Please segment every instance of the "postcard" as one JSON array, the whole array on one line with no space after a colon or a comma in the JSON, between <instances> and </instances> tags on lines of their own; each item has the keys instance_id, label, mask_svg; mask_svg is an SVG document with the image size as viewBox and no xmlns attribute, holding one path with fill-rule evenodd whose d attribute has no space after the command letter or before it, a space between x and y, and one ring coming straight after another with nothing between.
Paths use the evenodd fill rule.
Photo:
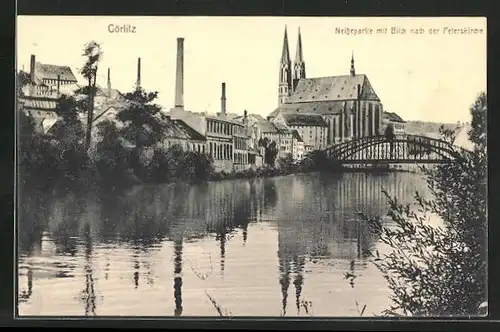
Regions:
<instances>
[{"instance_id":1,"label":"postcard","mask_svg":"<svg viewBox=\"0 0 500 332\"><path fill-rule=\"evenodd\" d=\"M487 314L487 170L486 19L477 17L374 17L18 16L17 21L17 233L17 317L145 317L444 317L483 316Z\"/></svg>"}]
</instances>

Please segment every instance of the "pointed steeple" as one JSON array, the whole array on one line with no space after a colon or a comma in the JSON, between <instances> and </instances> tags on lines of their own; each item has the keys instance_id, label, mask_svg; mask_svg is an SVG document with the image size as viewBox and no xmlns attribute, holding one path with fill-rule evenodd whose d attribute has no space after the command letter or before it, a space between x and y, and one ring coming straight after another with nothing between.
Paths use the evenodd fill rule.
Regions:
<instances>
[{"instance_id":1,"label":"pointed steeple","mask_svg":"<svg viewBox=\"0 0 500 332\"><path fill-rule=\"evenodd\" d=\"M351 76L355 76L355 72L354 59L354 55L352 51L351 66L350 72Z\"/></svg>"},{"instance_id":2,"label":"pointed steeple","mask_svg":"<svg viewBox=\"0 0 500 332\"><path fill-rule=\"evenodd\" d=\"M291 63L288 43L287 30L286 25L285 27L284 38L283 43L282 54L280 63L279 82L278 92L279 96L278 105L282 105L290 95L292 88L292 67Z\"/></svg>"},{"instance_id":3,"label":"pointed steeple","mask_svg":"<svg viewBox=\"0 0 500 332\"><path fill-rule=\"evenodd\" d=\"M303 55L302 44L300 28L299 26L298 31L298 37L296 53L295 62L303 62Z\"/></svg>"},{"instance_id":4,"label":"pointed steeple","mask_svg":"<svg viewBox=\"0 0 500 332\"><path fill-rule=\"evenodd\" d=\"M287 28L285 24L284 38L283 43L281 62L282 64L284 63L288 63L291 61L289 51L288 39L287 34Z\"/></svg>"},{"instance_id":5,"label":"pointed steeple","mask_svg":"<svg viewBox=\"0 0 500 332\"><path fill-rule=\"evenodd\" d=\"M306 77L305 66L304 58L303 55L302 42L300 28L299 26L298 33L298 37L296 53L294 65L293 86L294 91L296 87L299 80Z\"/></svg>"}]
</instances>

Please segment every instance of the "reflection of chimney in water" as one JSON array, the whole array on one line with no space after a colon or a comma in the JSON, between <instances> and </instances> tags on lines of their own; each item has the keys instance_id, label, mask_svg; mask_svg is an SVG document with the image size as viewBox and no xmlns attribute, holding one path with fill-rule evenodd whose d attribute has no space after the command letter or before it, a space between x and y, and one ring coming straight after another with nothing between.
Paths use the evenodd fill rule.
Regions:
<instances>
[{"instance_id":1,"label":"reflection of chimney in water","mask_svg":"<svg viewBox=\"0 0 500 332\"><path fill-rule=\"evenodd\" d=\"M285 246L282 240L279 235L278 240L278 252L279 272L279 283L281 287L282 299L282 312L283 316L286 316L287 299L288 295L288 291L290 284L290 267L289 260L285 251Z\"/></svg>"},{"instance_id":2,"label":"reflection of chimney in water","mask_svg":"<svg viewBox=\"0 0 500 332\"><path fill-rule=\"evenodd\" d=\"M297 314L301 313L300 312L300 298L303 286L304 279L303 275L303 271L305 263L305 261L304 257L300 256L299 257L295 256L294 258L295 276L293 283L294 283L296 295L296 302Z\"/></svg>"},{"instance_id":3,"label":"reflection of chimney in water","mask_svg":"<svg viewBox=\"0 0 500 332\"><path fill-rule=\"evenodd\" d=\"M134 276L133 276L135 288L137 289L139 285L140 273L140 264L139 260L138 249L136 249L134 255L135 260L134 263Z\"/></svg>"},{"instance_id":4,"label":"reflection of chimney in water","mask_svg":"<svg viewBox=\"0 0 500 332\"><path fill-rule=\"evenodd\" d=\"M90 225L87 224L85 231L85 242L86 246L85 257L85 267L86 277L84 294L86 295L85 308L85 316L95 315L96 305L95 299L96 297L95 293L93 273L92 260L92 255L93 251L92 240L90 232Z\"/></svg>"},{"instance_id":5,"label":"reflection of chimney in water","mask_svg":"<svg viewBox=\"0 0 500 332\"><path fill-rule=\"evenodd\" d=\"M175 307L174 316L181 316L183 311L182 302L182 260L183 244L183 240L181 236L174 241L174 291Z\"/></svg>"},{"instance_id":6,"label":"reflection of chimney in water","mask_svg":"<svg viewBox=\"0 0 500 332\"><path fill-rule=\"evenodd\" d=\"M225 265L226 239L226 230L224 226L222 226L221 229L221 233L219 234L220 248L220 274L223 275L224 273Z\"/></svg>"}]
</instances>

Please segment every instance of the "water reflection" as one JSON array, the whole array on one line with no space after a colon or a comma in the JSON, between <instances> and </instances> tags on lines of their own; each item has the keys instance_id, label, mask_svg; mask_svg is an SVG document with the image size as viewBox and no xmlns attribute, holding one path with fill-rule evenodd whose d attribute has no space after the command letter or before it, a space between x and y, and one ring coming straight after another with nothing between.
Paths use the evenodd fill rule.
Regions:
<instances>
[{"instance_id":1,"label":"water reflection","mask_svg":"<svg viewBox=\"0 0 500 332\"><path fill-rule=\"evenodd\" d=\"M250 278L246 287L260 287L271 297L278 281L280 298L268 302L277 316L293 311L298 315L311 314L311 307L320 272L326 275L348 271L353 277L339 287L353 287L355 278L366 269L366 250L374 247L376 243L365 223L361 222L357 213L362 211L370 215L383 214L387 211L387 203L381 191L383 187L391 194L409 198L422 183L408 179L408 175L371 176L366 174L313 174L264 179L241 180L202 184L196 186L180 184L155 186L139 186L126 191L112 193L101 190L93 192L29 193L22 200L19 219L19 265L26 273L19 278L27 278L27 289L20 290L20 303L33 297L33 280L39 278L45 286L36 288L42 295L49 286L45 281L54 278L76 279L85 284L81 293L86 315L97 315L97 280L101 297L115 304L120 298L138 297L152 313L164 303L157 295L164 285L174 283L173 316L200 315L199 309L213 313L213 308L201 309L196 292L201 288L224 289L233 296L218 294L233 306L244 305L237 299L245 294L256 313L262 305L257 296L243 286L244 278ZM185 269L186 256L198 259L212 247L217 257L218 273L206 278L195 277L199 272ZM114 315L123 313L105 305L106 301L99 301L99 310ZM41 268L47 269L47 264L56 266L56 275L33 272ZM43 303L51 306L48 310L64 314L65 305ZM261 249L257 243L276 245L277 251ZM164 272L166 254L173 267ZM330 295L325 291L320 301L331 302ZM275 275L274 283L262 281L264 277ZM249 269L236 280L237 269ZM183 280L189 278L189 286L183 293ZM271 253L275 260L278 255L276 263L266 258ZM253 274L257 268L262 268L262 275ZM268 224L266 234L258 229ZM254 311L238 313L253 315ZM81 268L84 274L76 273ZM332 287L327 282L323 287Z\"/></svg>"},{"instance_id":2,"label":"water reflection","mask_svg":"<svg viewBox=\"0 0 500 332\"><path fill-rule=\"evenodd\" d=\"M181 237L174 242L174 291L175 307L174 316L178 316L182 315L183 308L182 305L182 259L183 241Z\"/></svg>"},{"instance_id":3,"label":"water reflection","mask_svg":"<svg viewBox=\"0 0 500 332\"><path fill-rule=\"evenodd\" d=\"M92 243L92 239L90 235L90 226L86 225L84 236L85 242L85 288L83 292L83 297L85 305L85 316L96 315L96 302L95 285L93 273L92 259L93 247Z\"/></svg>"}]
</instances>

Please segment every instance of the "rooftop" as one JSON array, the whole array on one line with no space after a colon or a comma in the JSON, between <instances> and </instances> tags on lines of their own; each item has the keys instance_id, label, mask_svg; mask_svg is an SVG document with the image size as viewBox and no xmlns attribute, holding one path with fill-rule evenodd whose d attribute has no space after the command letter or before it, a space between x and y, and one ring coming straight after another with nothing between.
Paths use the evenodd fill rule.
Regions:
<instances>
[{"instance_id":1,"label":"rooftop","mask_svg":"<svg viewBox=\"0 0 500 332\"><path fill-rule=\"evenodd\" d=\"M300 135L297 130L292 130L292 137L296 139L298 140L296 141L303 142L303 140L301 136Z\"/></svg>"},{"instance_id":2,"label":"rooftop","mask_svg":"<svg viewBox=\"0 0 500 332\"><path fill-rule=\"evenodd\" d=\"M178 119L174 120L172 120L174 124L175 125L189 137L188 139L192 140L201 141L205 141L206 137L191 127L182 120Z\"/></svg>"},{"instance_id":3,"label":"rooftop","mask_svg":"<svg viewBox=\"0 0 500 332\"><path fill-rule=\"evenodd\" d=\"M340 114L344 107L344 101L315 101L317 102L295 103L285 103L280 106L268 115L272 117L277 116L280 112L287 113L298 113L296 112L305 113L318 114L325 115L329 114L333 115L336 114Z\"/></svg>"},{"instance_id":4,"label":"rooftop","mask_svg":"<svg viewBox=\"0 0 500 332\"><path fill-rule=\"evenodd\" d=\"M329 101L352 100L357 99L357 86L360 85L361 89L361 99L370 100L375 100L379 101L379 99L368 80L367 76L363 74L353 76L348 75L308 78L300 79L294 92L288 99L287 103L313 102L316 101Z\"/></svg>"},{"instance_id":5,"label":"rooftop","mask_svg":"<svg viewBox=\"0 0 500 332\"><path fill-rule=\"evenodd\" d=\"M384 118L390 121L395 122L406 123L406 121L404 120L398 115L394 112L390 112L384 111Z\"/></svg>"},{"instance_id":6,"label":"rooftop","mask_svg":"<svg viewBox=\"0 0 500 332\"><path fill-rule=\"evenodd\" d=\"M35 77L42 79L48 79L57 80L59 74L60 80L71 81L76 83L78 81L69 66L64 66L47 64L43 64L39 62L35 62Z\"/></svg>"},{"instance_id":7,"label":"rooftop","mask_svg":"<svg viewBox=\"0 0 500 332\"><path fill-rule=\"evenodd\" d=\"M325 127L329 126L327 124L321 116L316 114L290 113L283 113L283 117L285 121L288 126L308 126Z\"/></svg>"}]
</instances>

